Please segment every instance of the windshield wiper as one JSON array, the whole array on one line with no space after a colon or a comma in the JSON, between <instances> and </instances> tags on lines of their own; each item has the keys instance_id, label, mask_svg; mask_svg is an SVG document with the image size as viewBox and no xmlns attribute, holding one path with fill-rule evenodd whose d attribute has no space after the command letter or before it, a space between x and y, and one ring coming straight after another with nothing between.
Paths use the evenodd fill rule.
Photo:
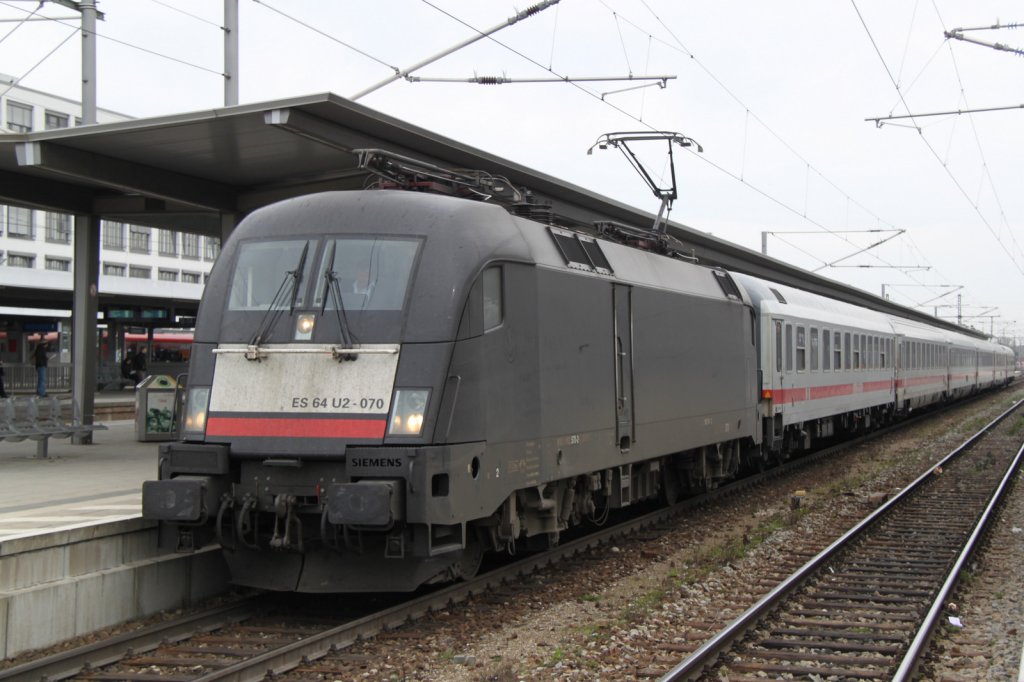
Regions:
<instances>
[{"instance_id":1,"label":"windshield wiper","mask_svg":"<svg viewBox=\"0 0 1024 682\"><path fill-rule=\"evenodd\" d=\"M356 339L349 326L338 279L334 269L334 264L337 242L332 241L324 274L324 286L325 290L323 293L320 313L322 318L327 304L327 292L329 291L335 302L335 309L343 343L343 348L353 348ZM357 359L358 355L342 353L339 359L353 361Z\"/></svg>"},{"instance_id":2,"label":"windshield wiper","mask_svg":"<svg viewBox=\"0 0 1024 682\"><path fill-rule=\"evenodd\" d=\"M257 346L261 344L263 340L275 327L284 309L284 301L288 300L290 284L290 298L289 315L293 315L309 249L309 242L307 239L301 253L296 269L287 271L281 283L256 332L250 341L250 345Z\"/></svg>"}]
</instances>

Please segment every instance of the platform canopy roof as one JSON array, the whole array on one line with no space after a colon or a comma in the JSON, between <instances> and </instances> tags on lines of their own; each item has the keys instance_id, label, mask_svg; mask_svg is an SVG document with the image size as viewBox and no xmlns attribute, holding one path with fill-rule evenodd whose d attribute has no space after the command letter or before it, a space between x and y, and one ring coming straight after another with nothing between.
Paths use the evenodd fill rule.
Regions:
<instances>
[{"instance_id":1,"label":"platform canopy roof","mask_svg":"<svg viewBox=\"0 0 1024 682\"><path fill-rule=\"evenodd\" d=\"M640 227L653 225L654 215L423 129L329 93L161 117L0 136L0 202L221 237L225 227L258 207L283 199L320 191L364 188L372 177L358 165L358 149L381 149L446 168L471 169L503 176L516 186L529 189L538 201L550 203L555 214L586 224L604 220ZM670 223L669 231L702 263L743 272L871 308L906 316L960 331L974 332L792 266L678 223Z\"/></svg>"}]
</instances>

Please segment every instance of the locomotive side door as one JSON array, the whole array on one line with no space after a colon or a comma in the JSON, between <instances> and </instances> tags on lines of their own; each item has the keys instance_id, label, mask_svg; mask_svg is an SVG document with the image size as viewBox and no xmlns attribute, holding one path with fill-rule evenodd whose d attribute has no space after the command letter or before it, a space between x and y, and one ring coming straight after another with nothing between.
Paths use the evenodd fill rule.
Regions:
<instances>
[{"instance_id":1,"label":"locomotive side door","mask_svg":"<svg viewBox=\"0 0 1024 682\"><path fill-rule=\"evenodd\" d=\"M633 389L633 336L631 305L631 287L619 284L613 284L614 335L616 410L616 434L621 451L628 451L634 438Z\"/></svg>"}]
</instances>

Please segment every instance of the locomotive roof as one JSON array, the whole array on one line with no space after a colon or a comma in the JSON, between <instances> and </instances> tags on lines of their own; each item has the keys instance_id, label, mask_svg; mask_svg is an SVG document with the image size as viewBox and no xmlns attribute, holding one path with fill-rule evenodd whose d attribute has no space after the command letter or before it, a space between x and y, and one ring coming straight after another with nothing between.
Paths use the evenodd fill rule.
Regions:
<instances>
[{"instance_id":1,"label":"locomotive roof","mask_svg":"<svg viewBox=\"0 0 1024 682\"><path fill-rule=\"evenodd\" d=\"M217 236L236 218L281 199L332 189L361 189L372 175L359 166L359 149L376 148L445 167L475 169L506 177L517 186L528 188L539 202L550 204L553 212L579 225L607 220L637 227L651 226L654 216L561 180L406 123L330 93L138 120L1 136L0 151L0 199L8 203ZM866 307L981 336L918 311L905 308L858 289L810 273L676 222L668 230L702 263L762 277Z\"/></svg>"}]
</instances>

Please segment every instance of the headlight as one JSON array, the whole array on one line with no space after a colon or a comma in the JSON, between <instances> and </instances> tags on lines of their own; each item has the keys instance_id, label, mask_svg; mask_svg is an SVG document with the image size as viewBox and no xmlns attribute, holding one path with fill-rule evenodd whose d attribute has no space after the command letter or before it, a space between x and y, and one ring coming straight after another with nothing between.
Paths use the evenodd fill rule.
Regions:
<instances>
[{"instance_id":1,"label":"headlight","mask_svg":"<svg viewBox=\"0 0 1024 682\"><path fill-rule=\"evenodd\" d=\"M315 316L312 314L302 314L297 317L295 331L294 340L307 340L311 339L313 330L315 325Z\"/></svg>"},{"instance_id":2,"label":"headlight","mask_svg":"<svg viewBox=\"0 0 1024 682\"><path fill-rule=\"evenodd\" d=\"M397 389L394 394L392 411L389 421L388 435L416 436L420 435L429 398L430 389Z\"/></svg>"},{"instance_id":3,"label":"headlight","mask_svg":"<svg viewBox=\"0 0 1024 682\"><path fill-rule=\"evenodd\" d=\"M210 393L210 387L194 387L188 389L185 402L183 425L183 434L188 435L196 435L201 436L205 435L206 422Z\"/></svg>"}]
</instances>

